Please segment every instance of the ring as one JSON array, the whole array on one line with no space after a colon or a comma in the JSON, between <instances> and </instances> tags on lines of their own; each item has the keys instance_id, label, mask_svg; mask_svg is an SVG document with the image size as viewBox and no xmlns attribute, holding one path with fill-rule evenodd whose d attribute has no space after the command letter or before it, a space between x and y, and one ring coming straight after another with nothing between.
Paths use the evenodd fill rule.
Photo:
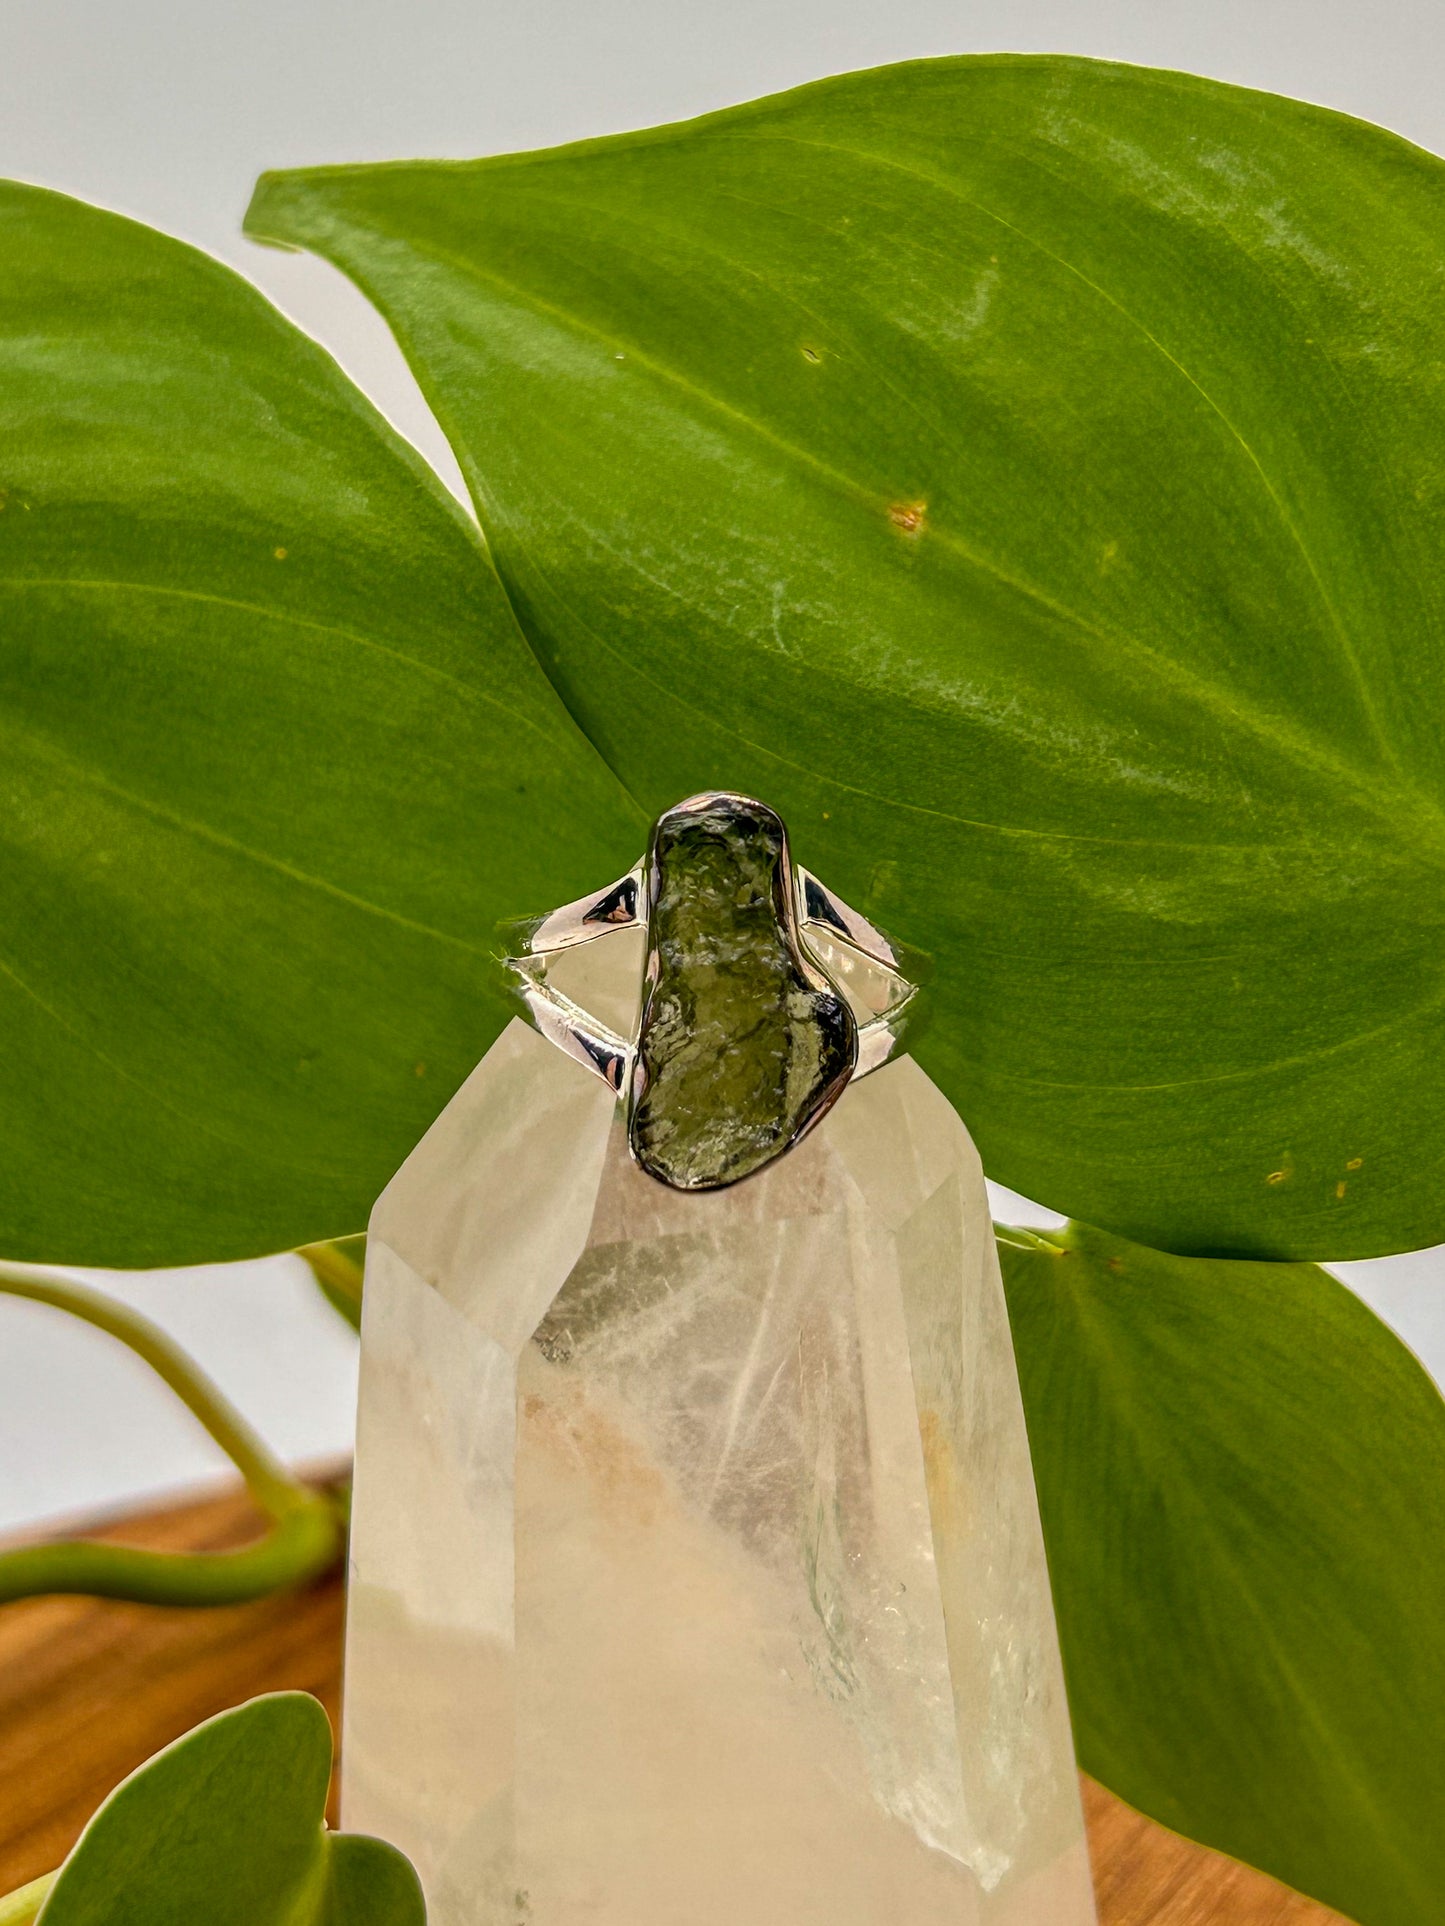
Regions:
<instances>
[{"instance_id":1,"label":"ring","mask_svg":"<svg viewBox=\"0 0 1445 1926\"><path fill-rule=\"evenodd\" d=\"M819 1122L850 1083L899 1055L918 1027L924 956L892 940L791 860L786 829L777 812L747 796L719 790L688 798L656 819L643 860L609 887L546 914L501 925L502 965L512 1002L537 1031L604 1081L626 1104L627 1143L632 1157L649 1175L677 1190L712 1190L737 1182L783 1154ZM599 1021L547 979L549 961L579 945L645 926L645 961L634 1037L628 1039Z\"/></svg>"}]
</instances>

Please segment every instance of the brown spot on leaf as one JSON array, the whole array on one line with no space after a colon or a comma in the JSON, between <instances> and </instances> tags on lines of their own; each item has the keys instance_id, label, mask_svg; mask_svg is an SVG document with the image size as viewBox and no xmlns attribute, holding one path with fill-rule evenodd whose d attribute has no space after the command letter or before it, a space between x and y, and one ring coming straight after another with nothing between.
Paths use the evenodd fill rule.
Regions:
<instances>
[{"instance_id":1,"label":"brown spot on leaf","mask_svg":"<svg viewBox=\"0 0 1445 1926\"><path fill-rule=\"evenodd\" d=\"M915 502L895 502L888 507L888 518L893 525L908 535L916 535L922 530L927 512L927 503Z\"/></svg>"},{"instance_id":2,"label":"brown spot on leaf","mask_svg":"<svg viewBox=\"0 0 1445 1926\"><path fill-rule=\"evenodd\" d=\"M1362 1167L1363 1161L1363 1157L1356 1157L1349 1160L1346 1166L1347 1170L1354 1171Z\"/></svg>"}]
</instances>

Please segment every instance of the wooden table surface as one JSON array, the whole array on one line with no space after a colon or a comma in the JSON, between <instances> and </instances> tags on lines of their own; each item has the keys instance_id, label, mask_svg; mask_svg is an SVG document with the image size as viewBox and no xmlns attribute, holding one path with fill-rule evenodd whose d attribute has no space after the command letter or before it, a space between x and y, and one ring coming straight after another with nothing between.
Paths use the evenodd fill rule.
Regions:
<instances>
[{"instance_id":1,"label":"wooden table surface","mask_svg":"<svg viewBox=\"0 0 1445 1926\"><path fill-rule=\"evenodd\" d=\"M340 1682L342 1591L338 1575L305 1592L234 1608L182 1611L70 1598L39 1599L0 1607L0 1895L57 1866L106 1792L146 1757L203 1718L263 1691L296 1687L316 1694L336 1723ZM1101 1926L1349 1926L1337 1914L1302 1898L1262 1875L1165 1831L1086 1778L1083 1782ZM94 1534L167 1549L224 1549L246 1541L258 1520L242 1492L121 1519Z\"/></svg>"}]
</instances>

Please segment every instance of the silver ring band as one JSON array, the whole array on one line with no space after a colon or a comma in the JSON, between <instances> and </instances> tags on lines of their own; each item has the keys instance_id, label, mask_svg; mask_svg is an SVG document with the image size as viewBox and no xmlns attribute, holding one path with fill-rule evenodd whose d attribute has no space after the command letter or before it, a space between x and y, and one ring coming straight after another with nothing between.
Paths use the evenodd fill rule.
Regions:
<instances>
[{"instance_id":1,"label":"silver ring band","mask_svg":"<svg viewBox=\"0 0 1445 1926\"><path fill-rule=\"evenodd\" d=\"M708 792L683 802L657 819L646 856L610 885L547 913L501 925L502 963L511 1000L537 1031L635 1105L646 1052L649 992L662 975L664 940L658 931L665 893L663 851L668 833L712 827L715 842L729 833L770 834L776 879L773 903L777 942L790 949L808 984L823 985L847 1002L857 1043L843 1084L872 1073L904 1050L906 1037L917 1033L926 958L886 935L803 867L792 865L782 821L764 805L732 792ZM626 1038L589 1013L547 979L549 961L581 945L646 925L648 953L635 1036ZM837 1094L836 1090L781 1140L772 1155L779 1154L815 1123ZM716 1187L699 1181L682 1187ZM872 994L859 999L864 983Z\"/></svg>"}]
</instances>

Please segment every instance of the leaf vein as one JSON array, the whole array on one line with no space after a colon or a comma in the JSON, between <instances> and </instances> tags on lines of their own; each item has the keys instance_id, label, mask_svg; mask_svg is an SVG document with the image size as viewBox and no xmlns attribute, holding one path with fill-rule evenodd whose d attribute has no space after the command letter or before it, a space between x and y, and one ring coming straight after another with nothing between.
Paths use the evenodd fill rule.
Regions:
<instances>
[{"instance_id":1,"label":"leaf vein","mask_svg":"<svg viewBox=\"0 0 1445 1926\"><path fill-rule=\"evenodd\" d=\"M1250 462L1278 520L1305 565L1319 603L1335 635L1357 689L1363 713L1385 758L1400 773L1398 755L1384 734L1354 643L1300 530L1251 443L1205 386L1126 304L1063 255L959 187L945 175L865 148L777 133L766 135L732 135L719 138L756 141L767 138L846 156L891 169L928 184L999 225L1071 275L1117 312L1192 388L1215 415ZM1038 165L1014 148L1009 148L1023 163Z\"/></svg>"},{"instance_id":2,"label":"leaf vein","mask_svg":"<svg viewBox=\"0 0 1445 1926\"><path fill-rule=\"evenodd\" d=\"M31 734L25 738L26 747L39 757L68 771L72 776L118 801L199 841L203 841L280 875L307 889L314 890L359 911L426 938L482 958L489 954L485 948L360 896L272 854L245 843L223 831L130 790Z\"/></svg>"},{"instance_id":3,"label":"leaf vein","mask_svg":"<svg viewBox=\"0 0 1445 1926\"><path fill-rule=\"evenodd\" d=\"M334 637L376 653L487 704L549 740L546 730L533 718L509 706L488 689L359 632L295 614L287 609L170 585L82 578L0 577L0 590L23 591L31 588L125 593L183 600L230 609L286 625Z\"/></svg>"},{"instance_id":4,"label":"leaf vein","mask_svg":"<svg viewBox=\"0 0 1445 1926\"><path fill-rule=\"evenodd\" d=\"M947 527L931 524L928 539L980 573L989 576L1082 635L1142 661L1149 670L1224 725L1245 728L1283 756L1330 775L1362 798L1398 832L1401 800L1413 796L1431 823L1421 841L1445 843L1445 811L1424 793L1382 783L1377 771L1359 768L1275 712L1260 709L1239 692L1217 687L1197 671L1123 631L1100 627L1029 580L1015 575ZM887 505L874 492L642 349L501 275L447 249L428 242L428 253L469 279L485 283L578 333L627 354L658 378L816 474L846 497L883 512Z\"/></svg>"}]
</instances>

